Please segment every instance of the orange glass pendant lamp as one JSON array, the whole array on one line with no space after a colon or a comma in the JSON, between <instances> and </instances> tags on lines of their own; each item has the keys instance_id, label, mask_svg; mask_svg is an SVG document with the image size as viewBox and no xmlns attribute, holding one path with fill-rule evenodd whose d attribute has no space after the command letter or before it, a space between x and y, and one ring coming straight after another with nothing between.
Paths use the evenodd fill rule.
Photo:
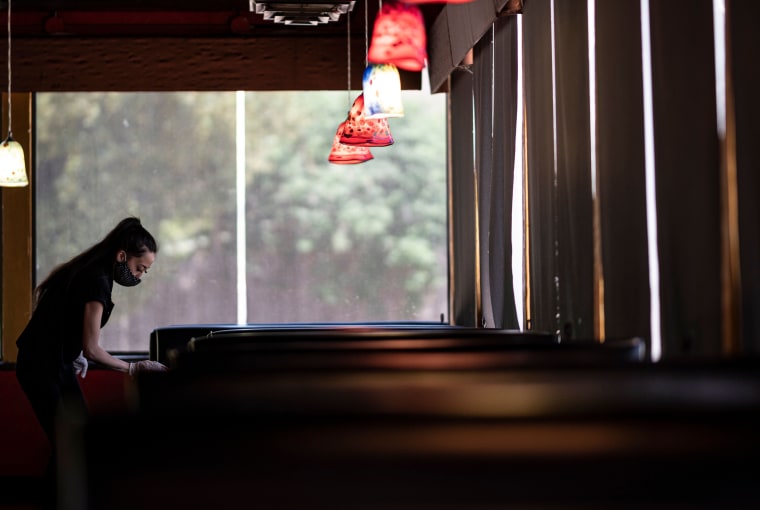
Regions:
<instances>
[{"instance_id":1,"label":"orange glass pendant lamp","mask_svg":"<svg viewBox=\"0 0 760 510\"><path fill-rule=\"evenodd\" d=\"M371 45L368 51L367 59L369 63L380 64L394 64L400 69L411 71L420 71L425 67L427 58L427 42L423 16L420 10L416 5L394 1L383 3L380 11L375 20Z\"/></svg>"},{"instance_id":2,"label":"orange glass pendant lamp","mask_svg":"<svg viewBox=\"0 0 760 510\"><path fill-rule=\"evenodd\" d=\"M363 77L364 115L366 119L397 117L403 117L404 113L402 99L400 77L397 67L392 64L371 64L366 67Z\"/></svg>"},{"instance_id":3,"label":"orange glass pendant lamp","mask_svg":"<svg viewBox=\"0 0 760 510\"><path fill-rule=\"evenodd\" d=\"M345 121L338 127L328 159L329 163L346 165L349 164L359 164L373 159L374 158L370 151L369 147L354 145L347 145L340 142L341 137L344 133Z\"/></svg>"},{"instance_id":4,"label":"orange glass pendant lamp","mask_svg":"<svg viewBox=\"0 0 760 510\"><path fill-rule=\"evenodd\" d=\"M343 144L354 145L361 145L369 147L380 147L392 145L394 141L391 135L387 118L366 119L364 115L364 97L361 93L354 102L349 112L340 141Z\"/></svg>"}]
</instances>

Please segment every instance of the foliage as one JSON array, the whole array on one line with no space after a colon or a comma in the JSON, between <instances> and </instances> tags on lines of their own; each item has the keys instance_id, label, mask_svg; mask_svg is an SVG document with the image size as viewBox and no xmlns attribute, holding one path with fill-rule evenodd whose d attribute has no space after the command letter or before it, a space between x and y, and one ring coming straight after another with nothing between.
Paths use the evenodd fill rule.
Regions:
<instances>
[{"instance_id":1,"label":"foliage","mask_svg":"<svg viewBox=\"0 0 760 510\"><path fill-rule=\"evenodd\" d=\"M331 165L326 161L335 131L348 112L346 92L249 92L245 94L245 221L248 322L403 320L433 320L446 311L446 244L445 97L405 91L405 118L390 120L395 145L371 149L376 159L356 166ZM169 324L237 321L236 93L56 93L37 96L37 276L40 280L54 267L103 237L125 215L138 215L159 240L160 250L154 269L139 290L114 289L117 309L104 333L104 345L113 350L145 349L149 330Z\"/></svg>"}]
</instances>

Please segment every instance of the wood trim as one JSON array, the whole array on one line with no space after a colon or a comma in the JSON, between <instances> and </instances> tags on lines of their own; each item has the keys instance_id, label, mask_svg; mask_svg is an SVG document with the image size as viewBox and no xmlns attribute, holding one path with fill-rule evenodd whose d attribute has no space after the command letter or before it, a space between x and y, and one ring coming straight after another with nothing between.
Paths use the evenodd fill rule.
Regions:
<instances>
[{"instance_id":1,"label":"wood trim","mask_svg":"<svg viewBox=\"0 0 760 510\"><path fill-rule=\"evenodd\" d=\"M31 119L32 121L32 93L12 93L13 138L24 147L27 169L30 185L22 188L1 188L2 204L1 218L2 230L2 310L0 338L3 361L15 361L17 356L16 339L25 326L31 313L32 299L32 199L33 188ZM3 115L3 133L7 133L7 116ZM7 94L2 94L3 105L7 104Z\"/></svg>"},{"instance_id":2,"label":"wood trim","mask_svg":"<svg viewBox=\"0 0 760 510\"><path fill-rule=\"evenodd\" d=\"M725 52L725 137L721 146L721 282L723 326L722 333L722 353L727 356L737 356L743 351L741 302L742 298L742 283L740 255L739 200L736 136L736 124L731 42L731 22L726 22ZM726 13L724 18L731 21L731 2L727 1L725 5Z\"/></svg>"}]
</instances>

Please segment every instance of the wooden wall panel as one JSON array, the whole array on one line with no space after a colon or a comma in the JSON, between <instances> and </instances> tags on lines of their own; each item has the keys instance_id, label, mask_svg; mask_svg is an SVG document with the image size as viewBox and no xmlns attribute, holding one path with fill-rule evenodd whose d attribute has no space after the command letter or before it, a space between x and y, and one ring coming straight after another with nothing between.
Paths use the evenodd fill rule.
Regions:
<instances>
[{"instance_id":1,"label":"wooden wall panel","mask_svg":"<svg viewBox=\"0 0 760 510\"><path fill-rule=\"evenodd\" d=\"M273 37L252 39L147 37L143 38L46 38L14 39L12 45L13 91L38 91L59 92L82 91L142 91L319 90L347 90L347 38ZM351 54L352 90L359 90L365 65L364 39L352 39ZM420 89L421 73L401 72L404 89ZM7 77L1 72L0 87L7 87Z\"/></svg>"},{"instance_id":2,"label":"wooden wall panel","mask_svg":"<svg viewBox=\"0 0 760 510\"><path fill-rule=\"evenodd\" d=\"M0 202L2 210L0 217L0 235L2 251L0 259L2 271L2 291L1 295L2 311L1 327L2 361L15 361L17 354L15 342L31 316L32 298L32 211L33 173L31 165L32 158L31 113L32 98L30 94L13 93L12 98L13 138L23 146L26 160L27 174L30 182L29 186L17 188L0 188ZM7 94L2 94L2 124L3 140L7 135Z\"/></svg>"}]
</instances>

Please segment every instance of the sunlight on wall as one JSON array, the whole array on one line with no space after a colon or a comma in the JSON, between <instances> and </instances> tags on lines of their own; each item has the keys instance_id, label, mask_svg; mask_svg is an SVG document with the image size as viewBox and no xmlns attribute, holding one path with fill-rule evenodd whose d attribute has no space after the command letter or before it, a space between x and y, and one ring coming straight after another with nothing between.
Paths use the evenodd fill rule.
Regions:
<instances>
[{"instance_id":1,"label":"sunlight on wall","mask_svg":"<svg viewBox=\"0 0 760 510\"><path fill-rule=\"evenodd\" d=\"M654 136L651 46L649 6L649 0L641 0L642 71L643 81L645 149L645 175L647 214L647 225L649 264L650 296L650 311L651 333L650 355L651 361L658 361L661 356L661 344L659 258L657 243L657 223L655 189L655 177Z\"/></svg>"},{"instance_id":2,"label":"sunlight on wall","mask_svg":"<svg viewBox=\"0 0 760 510\"><path fill-rule=\"evenodd\" d=\"M523 186L523 95L522 86L517 86L517 103L515 153L513 180L512 217L511 235L512 239L512 265L513 287L519 329L524 331L524 314L525 272L523 263L524 249ZM522 85L522 17L517 15L517 83Z\"/></svg>"}]
</instances>

